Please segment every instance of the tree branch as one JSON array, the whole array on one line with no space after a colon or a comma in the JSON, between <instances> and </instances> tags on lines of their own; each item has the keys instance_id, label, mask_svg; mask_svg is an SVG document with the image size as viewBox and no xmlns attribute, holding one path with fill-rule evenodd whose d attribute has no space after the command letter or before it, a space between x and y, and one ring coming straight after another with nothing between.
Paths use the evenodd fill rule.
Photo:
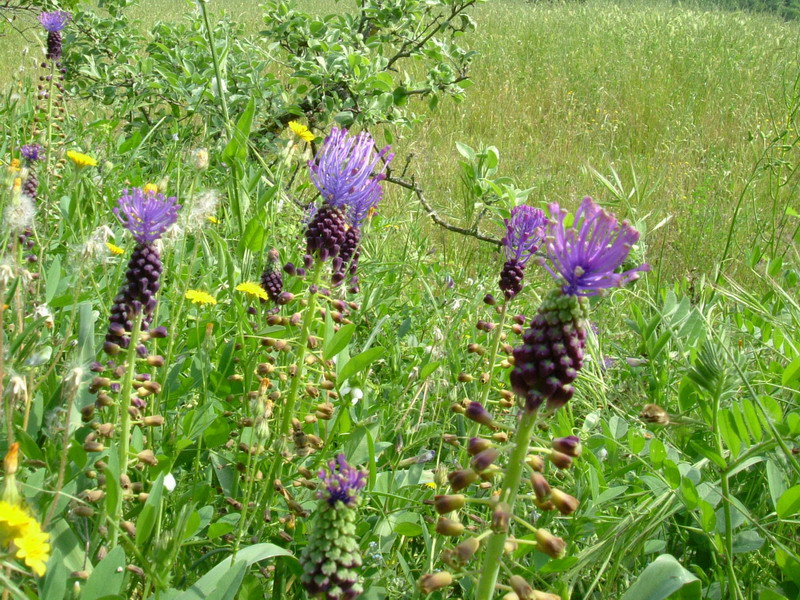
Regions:
<instances>
[{"instance_id":1,"label":"tree branch","mask_svg":"<svg viewBox=\"0 0 800 600\"><path fill-rule=\"evenodd\" d=\"M451 224L442 218L431 205L425 196L423 191L416 183L413 177L409 180L399 178L392 176L391 171L387 169L387 174L386 181L414 192L420 202L434 223L447 230L463 235L476 238L481 241L489 243L499 247L503 245L501 240L487 235L478 230L477 225L473 229L469 229Z\"/></svg>"}]
</instances>

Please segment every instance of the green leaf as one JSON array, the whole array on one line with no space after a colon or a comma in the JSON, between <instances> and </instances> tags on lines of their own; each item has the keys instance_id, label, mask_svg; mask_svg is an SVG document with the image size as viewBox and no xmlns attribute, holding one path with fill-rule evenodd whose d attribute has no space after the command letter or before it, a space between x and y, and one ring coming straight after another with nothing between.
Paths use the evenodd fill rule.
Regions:
<instances>
[{"instance_id":1,"label":"green leaf","mask_svg":"<svg viewBox=\"0 0 800 600\"><path fill-rule=\"evenodd\" d=\"M794 383L800 376L800 356L797 356L784 370L782 376L782 386L788 386Z\"/></svg>"},{"instance_id":2,"label":"green leaf","mask_svg":"<svg viewBox=\"0 0 800 600\"><path fill-rule=\"evenodd\" d=\"M338 332L333 336L325 346L323 354L325 360L329 360L340 353L349 343L355 331L355 324L346 324L340 328Z\"/></svg>"},{"instance_id":3,"label":"green leaf","mask_svg":"<svg viewBox=\"0 0 800 600\"><path fill-rule=\"evenodd\" d=\"M240 254L246 249L256 254L261 254L266 246L267 240L267 232L265 224L266 220L266 210L261 210L250 219L245 227L244 233L240 241L238 250Z\"/></svg>"},{"instance_id":4,"label":"green leaf","mask_svg":"<svg viewBox=\"0 0 800 600\"><path fill-rule=\"evenodd\" d=\"M619 600L663 600L670 597L688 600L698 600L701 596L701 585L699 579L686 569L672 556L665 554L660 556L645 569L633 584Z\"/></svg>"},{"instance_id":5,"label":"green leaf","mask_svg":"<svg viewBox=\"0 0 800 600\"><path fill-rule=\"evenodd\" d=\"M50 303L55 296L61 280L61 260L60 256L56 256L47 272L46 281L45 302Z\"/></svg>"},{"instance_id":6,"label":"green leaf","mask_svg":"<svg viewBox=\"0 0 800 600\"><path fill-rule=\"evenodd\" d=\"M143 508L136 522L136 545L141 549L148 543L154 526L161 510L161 503L163 488L163 483L164 475L160 474L153 485Z\"/></svg>"},{"instance_id":7,"label":"green leaf","mask_svg":"<svg viewBox=\"0 0 800 600\"><path fill-rule=\"evenodd\" d=\"M235 158L244 161L247 159L247 145L252 126L255 113L255 102L254 97L251 97L233 132L233 136L223 151L222 156L224 160L229 160Z\"/></svg>"},{"instance_id":8,"label":"green leaf","mask_svg":"<svg viewBox=\"0 0 800 600\"><path fill-rule=\"evenodd\" d=\"M692 510L698 506L699 496L694 483L686 477L681 478L681 493L684 501L688 509Z\"/></svg>"},{"instance_id":9,"label":"green leaf","mask_svg":"<svg viewBox=\"0 0 800 600\"><path fill-rule=\"evenodd\" d=\"M118 594L121 590L125 574L125 555L123 549L118 545L97 565L81 591L81 600L96 600L111 595Z\"/></svg>"},{"instance_id":10,"label":"green leaf","mask_svg":"<svg viewBox=\"0 0 800 600\"><path fill-rule=\"evenodd\" d=\"M40 597L44 599L59 600L63 600L66 589L68 573L64 564L63 556L58 549L54 549L49 561L48 560L46 575L44 579L40 581Z\"/></svg>"},{"instance_id":11,"label":"green leaf","mask_svg":"<svg viewBox=\"0 0 800 600\"><path fill-rule=\"evenodd\" d=\"M233 596L220 595L221 592L235 592L240 584L246 568L255 563L270 558L285 556L289 557L293 556L290 552L273 544L267 543L260 543L243 549L238 552L235 565L232 565L231 557L226 558L213 568L187 590L178 596L174 600L206 600L210 598L232 598ZM232 589L237 577L226 576L227 573L241 573L236 589Z\"/></svg>"},{"instance_id":12,"label":"green leaf","mask_svg":"<svg viewBox=\"0 0 800 600\"><path fill-rule=\"evenodd\" d=\"M764 543L764 538L761 537L756 530L752 529L743 531L735 536L732 541L733 542L733 546L732 550L734 554L740 554L747 553L759 550Z\"/></svg>"},{"instance_id":13,"label":"green leaf","mask_svg":"<svg viewBox=\"0 0 800 600\"><path fill-rule=\"evenodd\" d=\"M382 357L385 353L384 347L373 347L351 358L342 368L338 378L342 382L348 379L357 373L367 368L375 361Z\"/></svg>"},{"instance_id":14,"label":"green leaf","mask_svg":"<svg viewBox=\"0 0 800 600\"><path fill-rule=\"evenodd\" d=\"M783 493L777 503L776 510L778 515L781 519L800 513L800 485L797 485L790 488Z\"/></svg>"}]
</instances>

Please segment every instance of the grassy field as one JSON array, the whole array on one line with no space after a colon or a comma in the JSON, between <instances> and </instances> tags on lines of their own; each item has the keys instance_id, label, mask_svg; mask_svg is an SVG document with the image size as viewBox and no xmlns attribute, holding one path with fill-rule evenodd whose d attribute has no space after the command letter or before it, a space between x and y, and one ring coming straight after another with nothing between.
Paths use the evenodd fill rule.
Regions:
<instances>
[{"instance_id":1,"label":"grassy field","mask_svg":"<svg viewBox=\"0 0 800 600\"><path fill-rule=\"evenodd\" d=\"M446 103L413 131L400 133L399 154L414 153L416 171L433 203L457 222L462 205L456 140L475 146L492 144L500 148L502 173L531 188L533 202L574 201L588 193L608 202L612 197L592 171L610 178L617 172L630 204L622 209L631 219L645 219L649 226L670 219L649 242L652 256L663 256L667 276L694 270L710 273L721 255L735 203L751 178L754 164L771 135L785 127L785 87L797 77L800 26L771 16L687 8L666 3L594 1L568 4L534 4L513 0L493 0L474 11L480 31L471 40L479 54L472 72L475 84L459 106ZM737 232L738 252L775 216L770 202L755 184L745 199L749 215ZM133 9L145 30L158 21L192 15L192 4L178 0L145 0ZM212 5L214 10L223 9L257 35L260 21L258 4L238 0ZM6 37L4 78L14 66L12 57L18 46ZM304 2L310 11L335 10L335 3ZM431 228L429 232L444 248L451 247L449 235ZM410 199L394 193L394 209L406 211Z\"/></svg>"}]
</instances>

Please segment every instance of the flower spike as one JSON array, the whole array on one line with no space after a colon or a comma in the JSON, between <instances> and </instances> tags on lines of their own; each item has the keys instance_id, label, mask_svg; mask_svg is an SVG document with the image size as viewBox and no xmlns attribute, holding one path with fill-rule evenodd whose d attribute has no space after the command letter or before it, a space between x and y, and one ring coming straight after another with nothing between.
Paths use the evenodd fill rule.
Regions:
<instances>
[{"instance_id":1,"label":"flower spike","mask_svg":"<svg viewBox=\"0 0 800 600\"><path fill-rule=\"evenodd\" d=\"M141 244L149 244L160 238L163 233L177 221L177 213L180 208L175 197L166 197L162 194L146 193L140 188L134 188L130 190L126 190L119 200L119 206L112 210L122 225L132 233L137 242Z\"/></svg>"}]
</instances>

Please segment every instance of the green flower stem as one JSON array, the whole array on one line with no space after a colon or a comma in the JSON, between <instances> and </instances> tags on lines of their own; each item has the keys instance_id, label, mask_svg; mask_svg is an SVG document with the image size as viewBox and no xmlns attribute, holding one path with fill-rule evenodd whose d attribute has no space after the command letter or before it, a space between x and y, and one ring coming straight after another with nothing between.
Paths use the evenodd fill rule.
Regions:
<instances>
[{"instance_id":1,"label":"green flower stem","mask_svg":"<svg viewBox=\"0 0 800 600\"><path fill-rule=\"evenodd\" d=\"M305 363L305 358L311 329L315 316L317 304L318 286L320 281L323 263L321 260L317 259L315 264L311 282L308 293L308 302L305 312L300 337L298 343L298 352L296 358L297 371L292 381L290 389L282 414L280 433L281 438L285 437L289 432L300 385L303 378Z\"/></svg>"},{"instance_id":2,"label":"green flower stem","mask_svg":"<svg viewBox=\"0 0 800 600\"><path fill-rule=\"evenodd\" d=\"M489 357L489 363L490 374L494 375L495 363L499 349L501 339L510 302L504 299L502 303L499 322L494 332ZM481 395L481 404L485 406L492 388L490 380L486 385Z\"/></svg>"},{"instance_id":3,"label":"green flower stem","mask_svg":"<svg viewBox=\"0 0 800 600\"><path fill-rule=\"evenodd\" d=\"M140 312L135 318L129 340L126 358L126 370L118 400L119 414L118 451L119 477L127 473L129 457L131 419L130 413L132 386L135 373L136 351L141 331L142 316ZM115 509L115 513L112 520L114 525L111 543L111 548L116 547L123 513L123 494L120 492Z\"/></svg>"},{"instance_id":4,"label":"green flower stem","mask_svg":"<svg viewBox=\"0 0 800 600\"><path fill-rule=\"evenodd\" d=\"M528 411L523 409L522 416L515 435L515 446L504 478L500 500L508 504L512 513L523 471L529 443L536 423L537 411ZM488 539L480 578L476 591L475 600L490 600L494 597L496 583L501 564L505 543L508 537L508 532L495 532Z\"/></svg>"},{"instance_id":5,"label":"green flower stem","mask_svg":"<svg viewBox=\"0 0 800 600\"><path fill-rule=\"evenodd\" d=\"M199 0L198 4L203 15L209 48L217 81L217 95L220 101L228 137L230 139L232 131L226 97L222 89L223 81L222 79L220 65L215 46L214 39L206 6L207 0Z\"/></svg>"},{"instance_id":6,"label":"green flower stem","mask_svg":"<svg viewBox=\"0 0 800 600\"><path fill-rule=\"evenodd\" d=\"M53 95L54 83L56 75L55 65L55 61L50 61L50 79L48 87L48 102L46 119L47 123L45 146L45 159L46 163L44 176L45 180L44 190L50 190L51 163L52 151L52 139L53 117L52 113L53 105Z\"/></svg>"},{"instance_id":7,"label":"green flower stem","mask_svg":"<svg viewBox=\"0 0 800 600\"><path fill-rule=\"evenodd\" d=\"M13 431L13 407L8 394L4 394L4 388L3 384L5 377L5 368L4 359L5 355L4 342L5 333L4 328L4 317L5 311L4 304L6 292L5 285L0 282L0 396L4 401L4 414L6 422L6 440L9 445L13 442L14 438Z\"/></svg>"}]
</instances>

